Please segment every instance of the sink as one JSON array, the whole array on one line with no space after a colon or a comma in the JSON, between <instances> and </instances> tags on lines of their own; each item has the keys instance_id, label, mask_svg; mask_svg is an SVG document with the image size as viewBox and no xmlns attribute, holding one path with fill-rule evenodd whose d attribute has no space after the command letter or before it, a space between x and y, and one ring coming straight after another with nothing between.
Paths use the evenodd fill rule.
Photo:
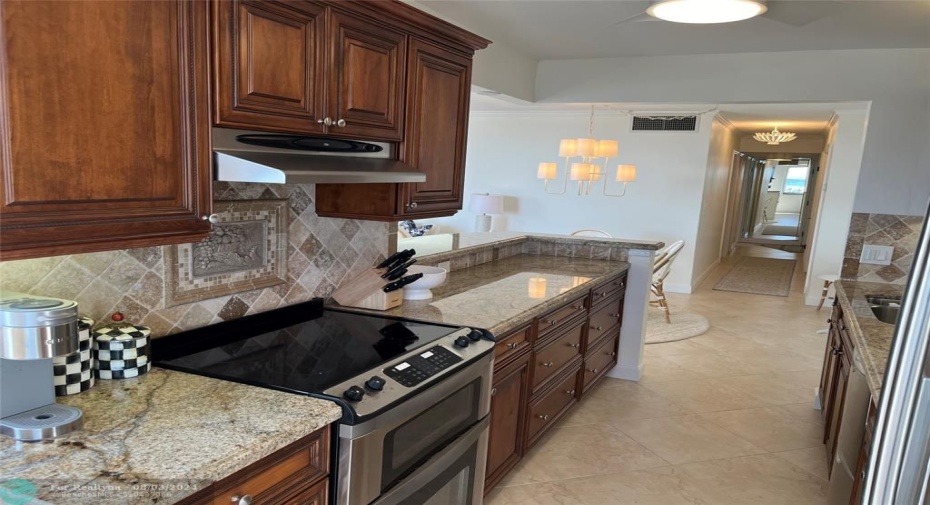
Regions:
<instances>
[{"instance_id":1,"label":"sink","mask_svg":"<svg viewBox=\"0 0 930 505\"><path fill-rule=\"evenodd\" d=\"M896 324L900 309L901 300L901 296L875 295L869 295L865 297L869 303L872 311L876 318L885 323L894 325Z\"/></svg>"}]
</instances>

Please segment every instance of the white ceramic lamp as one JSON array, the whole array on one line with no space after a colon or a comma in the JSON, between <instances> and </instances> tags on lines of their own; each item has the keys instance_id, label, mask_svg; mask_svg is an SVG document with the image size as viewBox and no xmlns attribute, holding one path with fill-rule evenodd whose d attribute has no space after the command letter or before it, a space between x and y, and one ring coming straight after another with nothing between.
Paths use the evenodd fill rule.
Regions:
<instances>
[{"instance_id":1,"label":"white ceramic lamp","mask_svg":"<svg viewBox=\"0 0 930 505\"><path fill-rule=\"evenodd\" d=\"M475 231L480 232L488 232L491 228L491 214L499 214L503 213L503 197L500 195L480 194L476 193L471 195L469 207L471 211L477 214L475 222Z\"/></svg>"}]
</instances>

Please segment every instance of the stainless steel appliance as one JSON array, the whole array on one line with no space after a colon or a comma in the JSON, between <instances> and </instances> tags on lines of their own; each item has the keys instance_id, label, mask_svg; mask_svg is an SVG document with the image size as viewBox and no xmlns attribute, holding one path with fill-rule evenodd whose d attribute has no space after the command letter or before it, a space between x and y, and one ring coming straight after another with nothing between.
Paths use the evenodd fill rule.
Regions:
<instances>
[{"instance_id":1,"label":"stainless steel appliance","mask_svg":"<svg viewBox=\"0 0 930 505\"><path fill-rule=\"evenodd\" d=\"M917 505L930 503L930 219L925 219L912 265L912 271L901 304L879 402L874 437L864 480L863 503L874 505Z\"/></svg>"},{"instance_id":2,"label":"stainless steel appliance","mask_svg":"<svg viewBox=\"0 0 930 505\"><path fill-rule=\"evenodd\" d=\"M55 404L52 357L71 354L79 348L77 302L4 291L0 296L0 434L20 440L35 441L57 437L81 428L83 424L83 413L79 408Z\"/></svg>"},{"instance_id":3,"label":"stainless steel appliance","mask_svg":"<svg viewBox=\"0 0 930 505\"><path fill-rule=\"evenodd\" d=\"M335 452L331 467L334 483L329 502L342 505L478 505L482 502L486 455L493 339L486 331L388 318L323 308L321 299L155 340L151 349L156 366L327 399L341 404L344 413L333 434Z\"/></svg>"},{"instance_id":4,"label":"stainless steel appliance","mask_svg":"<svg viewBox=\"0 0 930 505\"><path fill-rule=\"evenodd\" d=\"M391 183L424 182L427 176L410 165L396 160L392 143L369 143L303 135L277 134L213 127L212 134L215 163L216 181L247 182L272 184L315 183Z\"/></svg>"}]
</instances>

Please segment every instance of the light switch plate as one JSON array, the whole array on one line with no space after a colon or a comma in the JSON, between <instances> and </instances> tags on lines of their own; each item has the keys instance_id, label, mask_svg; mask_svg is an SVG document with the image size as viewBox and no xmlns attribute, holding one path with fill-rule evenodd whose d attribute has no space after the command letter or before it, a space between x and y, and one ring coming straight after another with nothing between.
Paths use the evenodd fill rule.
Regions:
<instances>
[{"instance_id":1,"label":"light switch plate","mask_svg":"<svg viewBox=\"0 0 930 505\"><path fill-rule=\"evenodd\" d=\"M890 265L892 261L892 257L894 252L894 246L871 245L867 244L863 246L863 247L860 259L860 263L884 265Z\"/></svg>"}]
</instances>

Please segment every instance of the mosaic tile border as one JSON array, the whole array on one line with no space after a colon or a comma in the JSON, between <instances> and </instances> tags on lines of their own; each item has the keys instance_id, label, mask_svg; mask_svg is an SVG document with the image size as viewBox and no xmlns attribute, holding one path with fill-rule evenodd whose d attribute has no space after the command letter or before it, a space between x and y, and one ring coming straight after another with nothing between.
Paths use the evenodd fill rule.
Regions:
<instances>
[{"instance_id":1,"label":"mosaic tile border","mask_svg":"<svg viewBox=\"0 0 930 505\"><path fill-rule=\"evenodd\" d=\"M164 256L166 280L165 305L169 307L287 283L287 200L260 200L214 201L214 208L218 221L211 236L216 237L223 232L223 223L264 222L264 235L261 242L263 260L259 268L248 268L198 277L194 271L196 244L189 243L166 247Z\"/></svg>"}]
</instances>

